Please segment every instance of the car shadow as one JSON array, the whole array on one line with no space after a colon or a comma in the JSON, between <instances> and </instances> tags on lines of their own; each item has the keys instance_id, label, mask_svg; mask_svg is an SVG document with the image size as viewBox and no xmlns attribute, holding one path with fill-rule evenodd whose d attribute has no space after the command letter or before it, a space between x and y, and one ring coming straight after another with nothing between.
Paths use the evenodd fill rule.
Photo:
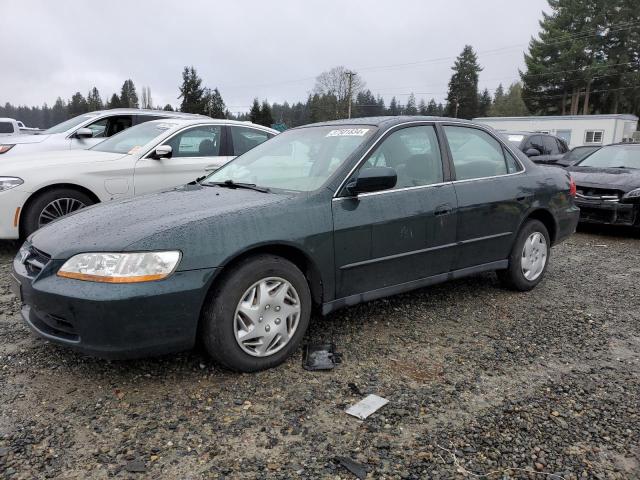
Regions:
<instances>
[{"instance_id":1,"label":"car shadow","mask_svg":"<svg viewBox=\"0 0 640 480\"><path fill-rule=\"evenodd\" d=\"M592 224L584 224L580 223L578 227L577 231L581 233L593 234L603 236L617 237L640 238L640 228L634 227L614 225Z\"/></svg>"}]
</instances>

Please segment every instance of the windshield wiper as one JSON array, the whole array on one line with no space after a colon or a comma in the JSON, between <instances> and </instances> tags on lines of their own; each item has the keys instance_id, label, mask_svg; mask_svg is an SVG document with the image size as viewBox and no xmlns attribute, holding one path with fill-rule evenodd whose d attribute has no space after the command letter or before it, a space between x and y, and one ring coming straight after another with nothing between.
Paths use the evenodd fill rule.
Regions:
<instances>
[{"instance_id":1,"label":"windshield wiper","mask_svg":"<svg viewBox=\"0 0 640 480\"><path fill-rule=\"evenodd\" d=\"M257 191L264 193L270 193L269 189L265 187L260 187L253 183L235 182L230 179L223 182L207 182L207 184L212 185L216 185L221 187L235 189L240 188L249 189Z\"/></svg>"}]
</instances>

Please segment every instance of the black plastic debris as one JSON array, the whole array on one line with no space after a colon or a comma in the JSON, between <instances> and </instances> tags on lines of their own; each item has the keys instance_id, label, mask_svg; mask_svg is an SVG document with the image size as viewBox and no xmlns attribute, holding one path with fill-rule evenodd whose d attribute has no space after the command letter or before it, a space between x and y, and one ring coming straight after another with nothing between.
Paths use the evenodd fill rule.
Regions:
<instances>
[{"instance_id":1,"label":"black plastic debris","mask_svg":"<svg viewBox=\"0 0 640 480\"><path fill-rule=\"evenodd\" d=\"M327 344L308 344L305 348L303 358L303 368L310 371L321 370L329 370L334 368L336 364L341 363L341 355L335 351L335 346L332 342Z\"/></svg>"},{"instance_id":2,"label":"black plastic debris","mask_svg":"<svg viewBox=\"0 0 640 480\"><path fill-rule=\"evenodd\" d=\"M365 479L367 475L367 470L366 466L347 457L338 456L334 459L339 462L342 466L348 470L359 479Z\"/></svg>"}]
</instances>

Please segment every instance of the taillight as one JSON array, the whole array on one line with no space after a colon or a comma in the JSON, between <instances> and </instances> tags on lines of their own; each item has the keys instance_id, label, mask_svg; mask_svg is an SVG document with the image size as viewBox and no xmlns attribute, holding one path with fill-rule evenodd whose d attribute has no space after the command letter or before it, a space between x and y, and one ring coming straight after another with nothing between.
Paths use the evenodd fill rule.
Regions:
<instances>
[{"instance_id":1,"label":"taillight","mask_svg":"<svg viewBox=\"0 0 640 480\"><path fill-rule=\"evenodd\" d=\"M570 179L569 194L570 196L575 198L577 193L577 189L576 184L573 178L570 175Z\"/></svg>"}]
</instances>

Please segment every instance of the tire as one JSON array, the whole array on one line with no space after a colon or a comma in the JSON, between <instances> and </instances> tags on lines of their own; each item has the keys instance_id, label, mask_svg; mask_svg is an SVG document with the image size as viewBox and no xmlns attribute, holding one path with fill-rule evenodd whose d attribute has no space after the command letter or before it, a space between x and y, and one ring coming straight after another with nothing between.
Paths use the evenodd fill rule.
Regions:
<instances>
[{"instance_id":1,"label":"tire","mask_svg":"<svg viewBox=\"0 0 640 480\"><path fill-rule=\"evenodd\" d=\"M516 238L514 245L508 259L510 264L506 270L497 271L498 278L505 287L513 290L522 291L528 291L534 288L543 278L548 266L550 255L550 247L551 243L548 231L544 224L537 220L528 220L522 227ZM541 272L537 261L525 263L523 259L525 252L525 242L533 238L540 239L540 241L534 240L535 250L528 250L533 254L527 258L530 260L544 256ZM525 268L525 265L530 266L537 265L538 268ZM542 245L539 235L544 238L544 245ZM537 257L535 252L537 248Z\"/></svg>"},{"instance_id":2,"label":"tire","mask_svg":"<svg viewBox=\"0 0 640 480\"><path fill-rule=\"evenodd\" d=\"M92 205L96 202L90 196L78 190L67 188L57 188L45 192L37 196L29 205L25 212L24 219L21 224L21 234L26 237L47 223L41 223L41 216L44 210L51 206L54 201L60 201L62 210L68 207L68 214L78 209ZM60 217L50 219L52 221ZM47 211L53 212L55 209ZM44 216L49 217L49 215Z\"/></svg>"},{"instance_id":3,"label":"tire","mask_svg":"<svg viewBox=\"0 0 640 480\"><path fill-rule=\"evenodd\" d=\"M202 313L200 335L207 352L215 361L232 370L243 372L253 372L274 367L286 360L298 347L308 327L312 308L311 294L304 274L293 264L284 258L267 254L262 254L247 258L239 263L227 274L217 281L215 287L208 297ZM278 335L283 338L279 332L289 337L287 342L278 342ZM290 312L298 310L300 314L290 313L286 318L278 312ZM249 337L263 335L256 339L243 340L242 335ZM286 296L282 301L278 300L282 294Z\"/></svg>"}]
</instances>

